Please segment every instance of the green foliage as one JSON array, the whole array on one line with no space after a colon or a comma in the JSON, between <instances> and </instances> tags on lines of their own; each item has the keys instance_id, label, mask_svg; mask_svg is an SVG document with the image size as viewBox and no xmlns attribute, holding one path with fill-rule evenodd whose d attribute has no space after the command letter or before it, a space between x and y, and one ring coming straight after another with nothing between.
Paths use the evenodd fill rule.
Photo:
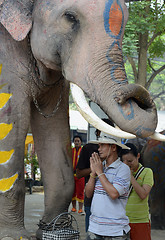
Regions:
<instances>
[{"instance_id":1,"label":"green foliage","mask_svg":"<svg viewBox=\"0 0 165 240\"><path fill-rule=\"evenodd\" d=\"M132 26L131 21L129 21L126 26L126 29L123 41L123 45L122 47L124 55L127 56L127 55L132 56L137 52L138 38L137 40L136 34L133 27Z\"/></svg>"},{"instance_id":2,"label":"green foliage","mask_svg":"<svg viewBox=\"0 0 165 240\"><path fill-rule=\"evenodd\" d=\"M39 165L37 155L38 154L34 153L31 151L32 152L28 153L24 156L24 160L25 168L27 164L31 164L33 174L37 174L37 170L39 167Z\"/></svg>"},{"instance_id":3,"label":"green foliage","mask_svg":"<svg viewBox=\"0 0 165 240\"><path fill-rule=\"evenodd\" d=\"M134 77L133 72L131 66L127 61L125 64L126 74L127 72L127 78L129 79L129 83L134 83Z\"/></svg>"},{"instance_id":4,"label":"green foliage","mask_svg":"<svg viewBox=\"0 0 165 240\"><path fill-rule=\"evenodd\" d=\"M162 89L165 84L165 70L161 67L165 65L165 61L159 61L164 58L165 48L165 4L160 4L160 1L156 0L145 0L147 1L129 2L129 18L126 26L125 33L123 41L123 53L126 58L130 60L125 63L128 80L130 83L134 83L136 78L136 83L139 83L138 74L139 72L142 73L146 82L146 86L148 86L150 91L156 102L158 109L162 108L162 104L160 103L164 98L164 89ZM144 61L142 66L140 65L139 58L139 54L143 51L143 55L145 49L147 57L146 65L144 68ZM159 71L160 67L163 70ZM147 85L148 82L151 85Z\"/></svg>"},{"instance_id":5,"label":"green foliage","mask_svg":"<svg viewBox=\"0 0 165 240\"><path fill-rule=\"evenodd\" d=\"M69 105L69 109L72 110L77 110L76 104L74 103L70 103Z\"/></svg>"},{"instance_id":6,"label":"green foliage","mask_svg":"<svg viewBox=\"0 0 165 240\"><path fill-rule=\"evenodd\" d=\"M165 6L161 6L156 0L150 0L152 1L133 2L129 4L129 18L126 26L125 33L123 41L123 51L124 55L128 55L137 54L138 48L140 47L139 44L139 34L143 34L148 33L149 35L148 42L150 41L153 35L153 34L164 33L165 35ZM158 38L155 39L155 48L152 45L152 50L149 49L151 53L154 52L154 57L161 57L164 52L164 46L165 42L163 37L160 38L158 34ZM161 39L161 43L162 47L159 46L159 50L158 52L154 49L157 47L156 43Z\"/></svg>"},{"instance_id":7,"label":"green foliage","mask_svg":"<svg viewBox=\"0 0 165 240\"><path fill-rule=\"evenodd\" d=\"M163 36L158 36L153 42L149 49L149 54L151 59L155 59L153 58L158 57L163 58L163 57L165 50L165 35Z\"/></svg>"}]
</instances>

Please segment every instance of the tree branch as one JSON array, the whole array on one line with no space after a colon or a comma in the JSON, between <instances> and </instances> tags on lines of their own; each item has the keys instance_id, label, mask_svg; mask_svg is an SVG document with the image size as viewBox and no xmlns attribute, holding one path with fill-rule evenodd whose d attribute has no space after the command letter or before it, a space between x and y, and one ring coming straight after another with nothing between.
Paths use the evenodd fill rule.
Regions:
<instances>
[{"instance_id":1,"label":"tree branch","mask_svg":"<svg viewBox=\"0 0 165 240\"><path fill-rule=\"evenodd\" d=\"M152 67L150 59L148 57L148 63L150 67L153 71L153 72L157 71Z\"/></svg>"},{"instance_id":2,"label":"tree branch","mask_svg":"<svg viewBox=\"0 0 165 240\"><path fill-rule=\"evenodd\" d=\"M153 95L152 99L155 100L155 99L160 97L161 95L165 94L165 90L162 91L156 95Z\"/></svg>"},{"instance_id":3,"label":"tree branch","mask_svg":"<svg viewBox=\"0 0 165 240\"><path fill-rule=\"evenodd\" d=\"M147 50L149 47L155 39L156 37L161 35L162 33L162 31L161 31L154 33L149 42L148 41Z\"/></svg>"},{"instance_id":4,"label":"tree branch","mask_svg":"<svg viewBox=\"0 0 165 240\"><path fill-rule=\"evenodd\" d=\"M149 88L153 80L156 76L158 74L165 69L165 65L164 65L157 70L153 72L153 73L147 82L145 86L146 89L150 89Z\"/></svg>"}]
</instances>

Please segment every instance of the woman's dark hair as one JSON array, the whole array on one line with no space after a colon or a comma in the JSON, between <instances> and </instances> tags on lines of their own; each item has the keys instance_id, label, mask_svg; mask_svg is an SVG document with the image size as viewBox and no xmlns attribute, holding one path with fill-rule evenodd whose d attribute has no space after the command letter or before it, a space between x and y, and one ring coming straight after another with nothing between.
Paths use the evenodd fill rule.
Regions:
<instances>
[{"instance_id":1,"label":"woman's dark hair","mask_svg":"<svg viewBox=\"0 0 165 240\"><path fill-rule=\"evenodd\" d=\"M126 154L131 153L136 157L137 157L138 153L138 151L135 145L131 143L126 143L125 145L131 149L127 150L129 149L122 149L120 153L120 155L121 157Z\"/></svg>"},{"instance_id":2,"label":"woman's dark hair","mask_svg":"<svg viewBox=\"0 0 165 240\"><path fill-rule=\"evenodd\" d=\"M82 143L82 139L81 136L77 135L76 134L73 138L73 143L75 139L75 138L79 138L81 141Z\"/></svg>"}]
</instances>

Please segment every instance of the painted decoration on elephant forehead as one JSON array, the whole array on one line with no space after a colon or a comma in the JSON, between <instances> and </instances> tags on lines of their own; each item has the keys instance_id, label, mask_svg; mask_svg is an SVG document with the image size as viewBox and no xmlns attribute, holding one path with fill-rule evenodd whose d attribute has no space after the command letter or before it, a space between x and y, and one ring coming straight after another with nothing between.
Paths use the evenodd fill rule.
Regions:
<instances>
[{"instance_id":1,"label":"painted decoration on elephant forehead","mask_svg":"<svg viewBox=\"0 0 165 240\"><path fill-rule=\"evenodd\" d=\"M0 140L4 139L9 133L11 131L13 127L13 126L14 125L10 124L1 123L0 126Z\"/></svg>"},{"instance_id":2,"label":"painted decoration on elephant forehead","mask_svg":"<svg viewBox=\"0 0 165 240\"><path fill-rule=\"evenodd\" d=\"M104 16L104 26L107 33L112 37L116 39L120 39L123 27L124 19L123 9L122 8L119 0L113 1L115 0L108 0L105 7Z\"/></svg>"},{"instance_id":3,"label":"painted decoration on elephant forehead","mask_svg":"<svg viewBox=\"0 0 165 240\"><path fill-rule=\"evenodd\" d=\"M0 164L4 164L8 163L9 159L10 160L13 155L14 151L14 149L13 149L9 151L0 151Z\"/></svg>"},{"instance_id":4,"label":"painted decoration on elephant forehead","mask_svg":"<svg viewBox=\"0 0 165 240\"><path fill-rule=\"evenodd\" d=\"M6 178L0 179L0 192L5 192L10 190L13 186L15 182L18 178L18 173L16 173L16 174L9 178Z\"/></svg>"}]
</instances>

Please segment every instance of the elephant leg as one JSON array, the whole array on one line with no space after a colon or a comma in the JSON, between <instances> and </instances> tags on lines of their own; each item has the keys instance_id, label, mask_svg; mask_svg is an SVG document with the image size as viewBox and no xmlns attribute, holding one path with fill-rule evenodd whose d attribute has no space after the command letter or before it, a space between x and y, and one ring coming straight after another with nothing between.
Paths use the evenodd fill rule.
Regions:
<instances>
[{"instance_id":1,"label":"elephant leg","mask_svg":"<svg viewBox=\"0 0 165 240\"><path fill-rule=\"evenodd\" d=\"M30 107L29 100L24 91L21 91L20 85L19 81L14 83L14 79L12 84L14 85L10 84L10 88L6 82L4 85L0 83L2 87L2 93L0 93L0 100L1 98L0 107L0 239L6 239L6 237L10 237L10 239L20 239L21 236L26 239L30 237L24 227L24 206L25 194L24 171L24 152L25 146L24 144L26 135L28 130L30 117Z\"/></svg>"},{"instance_id":2,"label":"elephant leg","mask_svg":"<svg viewBox=\"0 0 165 240\"><path fill-rule=\"evenodd\" d=\"M68 114L69 110L68 105L68 85L67 89L63 90L62 99L59 108L53 117L47 118L39 114L38 110L33 105L32 109L31 120L31 125L33 133L35 150L36 150L39 161L44 188L45 200L45 209L43 217L43 221L48 223L56 216L61 213L67 211L72 197L74 187L73 170L72 168L70 140L69 116ZM55 106L58 98L57 96L51 106ZM52 95L59 95L55 92L53 93L48 93L49 97ZM46 107L43 111L51 112ZM42 97L43 99L47 97Z\"/></svg>"}]
</instances>

